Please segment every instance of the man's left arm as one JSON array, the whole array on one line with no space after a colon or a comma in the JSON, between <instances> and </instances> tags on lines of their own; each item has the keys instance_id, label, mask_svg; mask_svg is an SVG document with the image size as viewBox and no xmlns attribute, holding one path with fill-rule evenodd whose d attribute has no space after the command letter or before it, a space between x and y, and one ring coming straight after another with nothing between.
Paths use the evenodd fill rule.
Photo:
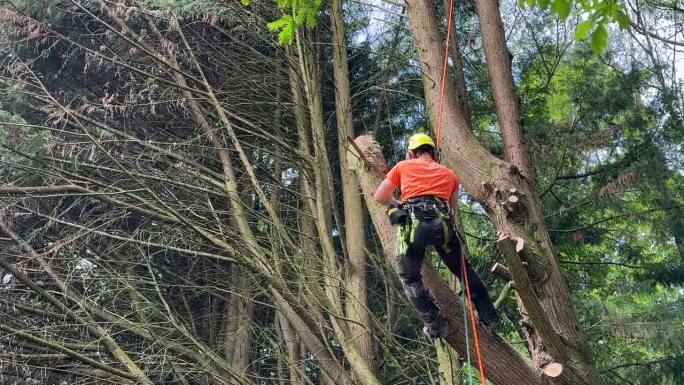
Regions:
<instances>
[{"instance_id":1,"label":"man's left arm","mask_svg":"<svg viewBox=\"0 0 684 385\"><path fill-rule=\"evenodd\" d=\"M449 200L449 204L452 210L455 212L458 210L459 204L459 192L460 182L458 178L455 173L451 171L453 178L453 189Z\"/></svg>"},{"instance_id":2,"label":"man's left arm","mask_svg":"<svg viewBox=\"0 0 684 385\"><path fill-rule=\"evenodd\" d=\"M459 194L458 189L457 187L452 193L449 200L449 204L451 209L455 212L458 210L459 204Z\"/></svg>"}]
</instances>

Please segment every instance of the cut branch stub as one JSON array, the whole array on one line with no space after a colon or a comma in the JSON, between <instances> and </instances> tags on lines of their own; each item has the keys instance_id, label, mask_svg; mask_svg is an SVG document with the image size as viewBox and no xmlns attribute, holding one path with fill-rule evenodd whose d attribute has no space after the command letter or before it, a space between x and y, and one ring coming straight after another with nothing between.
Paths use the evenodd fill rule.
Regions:
<instances>
[{"instance_id":1,"label":"cut branch stub","mask_svg":"<svg viewBox=\"0 0 684 385\"><path fill-rule=\"evenodd\" d=\"M348 152L360 159L364 166L374 170L383 175L388 171L388 166L383 162L378 162L377 158L369 159L359 146L351 137L347 137L348 142L353 148L348 148ZM361 144L365 140L366 134L359 137L361 140ZM370 153L374 150L367 148Z\"/></svg>"},{"instance_id":2,"label":"cut branch stub","mask_svg":"<svg viewBox=\"0 0 684 385\"><path fill-rule=\"evenodd\" d=\"M562 364L556 361L552 361L544 367L543 368L544 373L549 377L555 378L559 376L560 376L563 371L564 368Z\"/></svg>"},{"instance_id":3,"label":"cut branch stub","mask_svg":"<svg viewBox=\"0 0 684 385\"><path fill-rule=\"evenodd\" d=\"M487 193L491 192L493 188L492 184L489 182L483 181L479 182L481 183L483 190Z\"/></svg>"},{"instance_id":4,"label":"cut branch stub","mask_svg":"<svg viewBox=\"0 0 684 385\"><path fill-rule=\"evenodd\" d=\"M507 212L506 216L514 223L521 224L525 223L529 213L528 212L527 202L522 199L523 194L512 187L510 190L502 191L502 195L500 204ZM514 193L510 193L511 190L515 191Z\"/></svg>"},{"instance_id":5,"label":"cut branch stub","mask_svg":"<svg viewBox=\"0 0 684 385\"><path fill-rule=\"evenodd\" d=\"M524 238L520 237L512 237L512 239L516 241L516 244L515 249L517 253L520 253L524 248L525 243Z\"/></svg>"},{"instance_id":6,"label":"cut branch stub","mask_svg":"<svg viewBox=\"0 0 684 385\"><path fill-rule=\"evenodd\" d=\"M512 281L513 279L509 269L503 265L497 262L498 263L495 263L491 269L491 271L494 275L499 277L505 280L506 281Z\"/></svg>"},{"instance_id":7,"label":"cut branch stub","mask_svg":"<svg viewBox=\"0 0 684 385\"><path fill-rule=\"evenodd\" d=\"M351 141L354 150L363 161L364 165L370 169L375 171L382 175L384 175L389 169L384 159L382 149L372 136L368 135L362 135Z\"/></svg>"}]
</instances>

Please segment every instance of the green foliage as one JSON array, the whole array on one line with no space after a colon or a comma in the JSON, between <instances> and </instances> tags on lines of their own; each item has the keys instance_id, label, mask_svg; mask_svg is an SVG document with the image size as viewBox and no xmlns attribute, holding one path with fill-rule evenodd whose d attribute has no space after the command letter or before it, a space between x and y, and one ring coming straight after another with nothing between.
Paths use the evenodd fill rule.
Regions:
<instances>
[{"instance_id":1,"label":"green foliage","mask_svg":"<svg viewBox=\"0 0 684 385\"><path fill-rule=\"evenodd\" d=\"M168 11L172 11L177 14L179 18L187 18L208 17L221 18L229 15L228 8L220 2L209 0L142 0L141 4L155 11L160 15L168 16ZM248 5L250 0L240 0L243 5Z\"/></svg>"},{"instance_id":2,"label":"green foliage","mask_svg":"<svg viewBox=\"0 0 684 385\"><path fill-rule=\"evenodd\" d=\"M556 0L551 3L550 9L559 16L562 20L564 20L569 16L572 5L572 2L569 0ZM542 1L540 0L540 7L544 8ZM543 2L548 4L546 1Z\"/></svg>"},{"instance_id":3,"label":"green foliage","mask_svg":"<svg viewBox=\"0 0 684 385\"><path fill-rule=\"evenodd\" d=\"M629 27L631 23L629 17L625 12L624 5L616 0L578 0L574 3L573 0L518 0L519 6L536 6L542 9L548 9L555 14L562 20L566 20L570 14L572 9L576 5L587 18L578 24L576 28L575 36L577 40L583 40L591 37L591 43L592 49L596 52L602 52L607 47L608 37L607 25L616 22L620 29L625 29Z\"/></svg>"},{"instance_id":4,"label":"green foliage","mask_svg":"<svg viewBox=\"0 0 684 385\"><path fill-rule=\"evenodd\" d=\"M276 0L277 7L282 10L283 14L278 20L268 23L268 28L273 31L279 31L278 39L280 44L288 44L292 43L294 38L296 29L303 25L309 28L315 27L318 13L323 0Z\"/></svg>"},{"instance_id":5,"label":"green foliage","mask_svg":"<svg viewBox=\"0 0 684 385\"><path fill-rule=\"evenodd\" d=\"M629 378L632 383L668 385L682 383L681 357L684 326L681 321L684 304L681 294L683 229L681 207L684 203L679 192L684 188L681 166L668 160L668 149L681 146L681 137L672 135L682 128L676 113L662 113L665 108L662 101L643 102L641 97L650 80L650 71L634 66L624 73L604 64L604 60L619 62L619 56L610 52L602 53L602 60L589 45L577 45L561 57L551 40L548 49L534 49L530 57L522 60L519 88L525 114L525 125L533 150L533 156L541 190L549 189L544 197L544 207L549 227L582 321L587 327L588 338L606 384L624 384L620 377ZM578 25L577 37L589 39L593 23L588 22ZM567 179L554 179L554 175L566 175ZM632 180L623 175L639 175ZM603 39L597 37L595 44L600 45ZM550 72L549 63L557 63ZM628 184L615 182L628 179Z\"/></svg>"},{"instance_id":6,"label":"green foliage","mask_svg":"<svg viewBox=\"0 0 684 385\"><path fill-rule=\"evenodd\" d=\"M597 52L601 52L606 48L607 44L607 32L606 28L604 24L599 24L594 31L591 36L591 45L593 50Z\"/></svg>"},{"instance_id":7,"label":"green foliage","mask_svg":"<svg viewBox=\"0 0 684 385\"><path fill-rule=\"evenodd\" d=\"M590 30L594 27L594 23L590 20L585 20L578 24L575 36L577 40L581 40L586 38L589 34Z\"/></svg>"}]
</instances>

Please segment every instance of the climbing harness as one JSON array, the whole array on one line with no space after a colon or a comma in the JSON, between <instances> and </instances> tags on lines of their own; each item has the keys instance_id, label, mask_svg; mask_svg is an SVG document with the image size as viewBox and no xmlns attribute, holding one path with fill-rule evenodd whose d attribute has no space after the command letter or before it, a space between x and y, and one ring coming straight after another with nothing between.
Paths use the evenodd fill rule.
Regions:
<instances>
[{"instance_id":1,"label":"climbing harness","mask_svg":"<svg viewBox=\"0 0 684 385\"><path fill-rule=\"evenodd\" d=\"M470 319L480 374L481 384L486 385L486 379L482 357L479 344L479 336L474 314L468 277L466 266L465 254L462 247L460 259L461 259L461 274L466 291L467 303L464 300L464 323L466 335L466 348L468 363L469 367L471 365L467 319L465 316L465 308L467 304L470 315ZM452 30L454 6L454 0L450 0L447 24L447 32L445 42L444 57L442 69L438 110L438 121L435 133L435 147L439 148L441 128L443 123L443 117L445 86L448 66L449 46ZM470 384L473 378L469 376Z\"/></svg>"},{"instance_id":2,"label":"climbing harness","mask_svg":"<svg viewBox=\"0 0 684 385\"><path fill-rule=\"evenodd\" d=\"M414 243L415 239L415 233L421 221L428 221L440 219L442 223L443 235L444 240L442 246L443 250L450 251L450 247L448 244L450 240L449 233L449 226L451 215L450 209L445 211L449 204L437 197L416 197L410 199L400 207L408 212L407 220L397 228L397 245L404 244L394 248L396 253L405 251L406 243ZM435 217L426 218L424 214L431 211L434 212ZM422 215L417 215L419 211Z\"/></svg>"},{"instance_id":3,"label":"climbing harness","mask_svg":"<svg viewBox=\"0 0 684 385\"><path fill-rule=\"evenodd\" d=\"M416 230L422 221L428 223L439 220L443 230L443 239L441 247L447 252L451 250L450 244L452 234L458 238L458 232L452 233L450 226L453 226L453 212L446 201L438 197L430 196L413 197L399 207L408 212L405 221L398 226L395 247L395 255L402 255L406 253L409 244L415 243ZM482 385L486 385L486 378L484 372L484 367L479 345L479 336L475 319L469 281L467 273L467 266L464 253L460 252L461 276L459 278L465 287L462 291L463 298L464 326L468 367L472 367L470 356L470 333L468 325L468 318L470 319L480 374ZM469 384L472 385L472 373L468 371ZM469 317L466 309L467 307L469 311Z\"/></svg>"}]
</instances>

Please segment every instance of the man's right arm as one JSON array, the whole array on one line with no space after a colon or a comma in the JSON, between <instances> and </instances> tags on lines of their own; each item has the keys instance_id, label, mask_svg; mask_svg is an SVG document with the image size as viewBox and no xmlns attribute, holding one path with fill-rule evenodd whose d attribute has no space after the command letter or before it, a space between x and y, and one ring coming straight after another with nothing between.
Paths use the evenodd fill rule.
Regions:
<instances>
[{"instance_id":1,"label":"man's right arm","mask_svg":"<svg viewBox=\"0 0 684 385\"><path fill-rule=\"evenodd\" d=\"M380 203L387 206L398 206L402 202L393 197L393 192L399 187L401 179L401 171L403 162L400 162L392 168L385 176L385 179L381 183L374 194L374 199Z\"/></svg>"},{"instance_id":2,"label":"man's right arm","mask_svg":"<svg viewBox=\"0 0 684 385\"><path fill-rule=\"evenodd\" d=\"M385 178L381 183L374 194L374 199L380 203L387 206L392 205L398 205L402 203L391 195L398 186L394 185L389 179Z\"/></svg>"}]
</instances>

